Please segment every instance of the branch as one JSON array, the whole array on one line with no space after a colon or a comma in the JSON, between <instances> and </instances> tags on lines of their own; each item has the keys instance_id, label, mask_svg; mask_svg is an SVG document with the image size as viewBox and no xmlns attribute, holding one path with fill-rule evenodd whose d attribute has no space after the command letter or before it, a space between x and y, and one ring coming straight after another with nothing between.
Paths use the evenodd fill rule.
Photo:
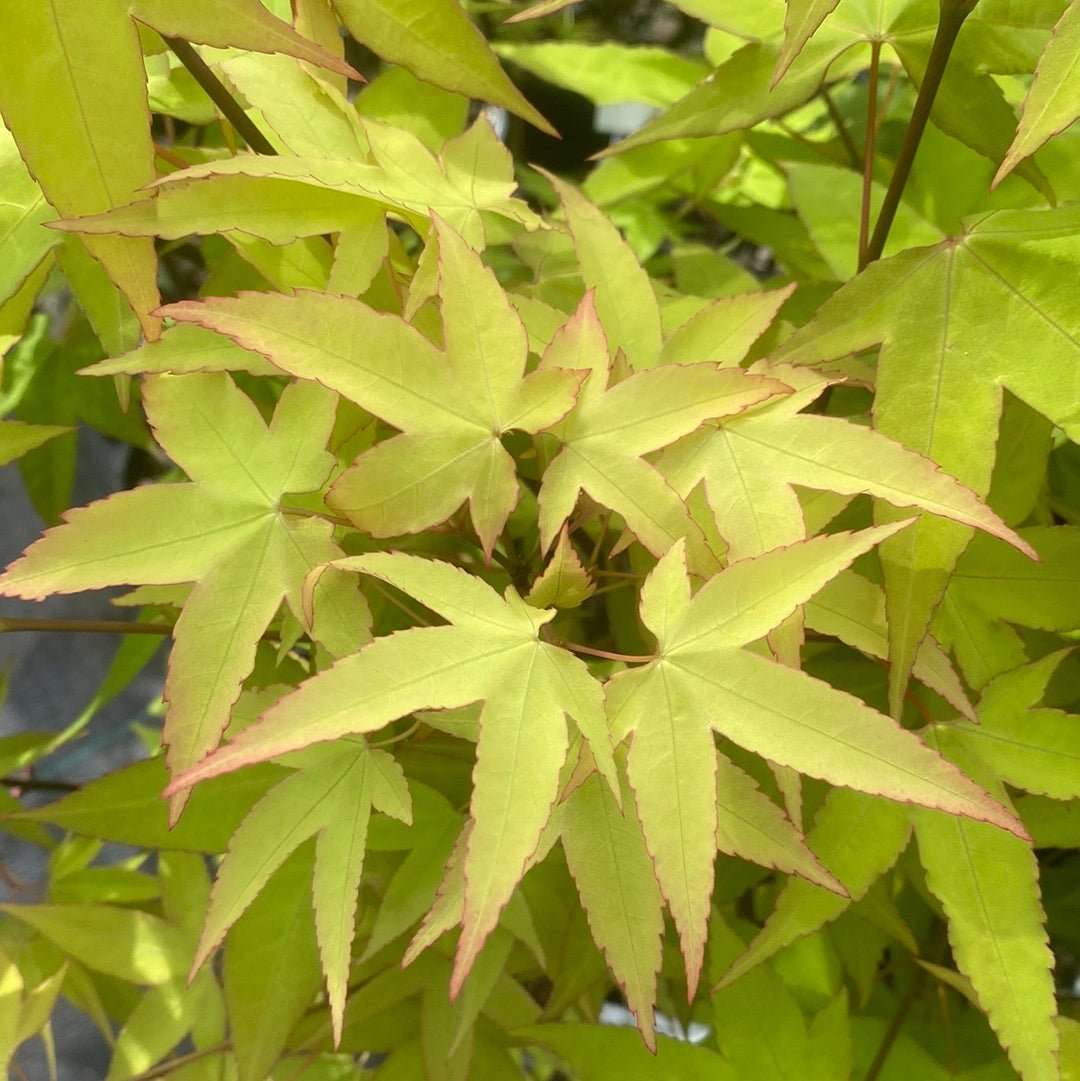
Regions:
<instances>
[{"instance_id":1,"label":"branch","mask_svg":"<svg viewBox=\"0 0 1080 1081\"><path fill-rule=\"evenodd\" d=\"M820 94L825 104L831 120L836 130L850 162L855 169L861 168L861 164L857 148L845 121L826 87L823 87ZM880 48L879 43L875 43L876 48Z\"/></svg>"},{"instance_id":2,"label":"branch","mask_svg":"<svg viewBox=\"0 0 1080 1081\"><path fill-rule=\"evenodd\" d=\"M864 150L862 195L858 249L858 270L864 269L868 262L868 245L874 158L877 127L878 85L881 47L880 41L873 41L872 46L871 61L868 79L868 92L865 146Z\"/></svg>"},{"instance_id":3,"label":"branch","mask_svg":"<svg viewBox=\"0 0 1080 1081\"><path fill-rule=\"evenodd\" d=\"M559 648L570 651L604 659L631 664L643 664L650 663L656 659L655 655L628 655L595 648L555 638L551 643Z\"/></svg>"},{"instance_id":4,"label":"branch","mask_svg":"<svg viewBox=\"0 0 1080 1081\"><path fill-rule=\"evenodd\" d=\"M113 620L77 620L0 617L0 633L15 632L54 632L140 634L169 635L173 629L172 624Z\"/></svg>"},{"instance_id":5,"label":"branch","mask_svg":"<svg viewBox=\"0 0 1080 1081\"><path fill-rule=\"evenodd\" d=\"M33 790L40 791L75 792L81 788L80 784L58 780L37 779L32 777L21 779L11 775L0 778L0 786L7 788L25 791Z\"/></svg>"},{"instance_id":6,"label":"branch","mask_svg":"<svg viewBox=\"0 0 1080 1081\"><path fill-rule=\"evenodd\" d=\"M900 1003L866 1073L864 1081L876 1081L896 1039L900 1034L911 1008L919 994L926 977L926 969L919 968L914 975L911 983Z\"/></svg>"},{"instance_id":7,"label":"branch","mask_svg":"<svg viewBox=\"0 0 1080 1081\"><path fill-rule=\"evenodd\" d=\"M965 20L973 9L977 0L941 0L941 15L925 72L890 184L883 203L875 229L866 253L866 264L880 259L888 236L955 43Z\"/></svg>"},{"instance_id":8,"label":"branch","mask_svg":"<svg viewBox=\"0 0 1080 1081\"><path fill-rule=\"evenodd\" d=\"M166 44L245 141L250 149L256 153L266 155L276 155L277 151L244 111L238 102L220 81L191 44L181 38L164 37Z\"/></svg>"}]
</instances>

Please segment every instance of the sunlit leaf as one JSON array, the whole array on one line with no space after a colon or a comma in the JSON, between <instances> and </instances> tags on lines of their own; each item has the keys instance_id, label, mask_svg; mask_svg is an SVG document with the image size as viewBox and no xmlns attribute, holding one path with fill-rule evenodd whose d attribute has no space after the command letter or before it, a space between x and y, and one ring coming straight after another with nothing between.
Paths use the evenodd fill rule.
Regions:
<instances>
[{"instance_id":1,"label":"sunlit leaf","mask_svg":"<svg viewBox=\"0 0 1080 1081\"><path fill-rule=\"evenodd\" d=\"M371 731L418 709L454 708L483 699L477 769L471 806L473 824L465 862L464 919L452 986L458 990L537 844L557 794L558 777L568 750L567 716L579 725L610 784L615 784L610 745L600 705L600 687L580 660L539 640L539 632L555 613L530 608L510 589L504 599L479 580L447 565L399 554L372 554L338 562L338 566L365 572L397 587L451 621L451 626L419 628L379 639L310 681L226 746L178 778L174 791L244 766L319 742Z\"/></svg>"}]
</instances>

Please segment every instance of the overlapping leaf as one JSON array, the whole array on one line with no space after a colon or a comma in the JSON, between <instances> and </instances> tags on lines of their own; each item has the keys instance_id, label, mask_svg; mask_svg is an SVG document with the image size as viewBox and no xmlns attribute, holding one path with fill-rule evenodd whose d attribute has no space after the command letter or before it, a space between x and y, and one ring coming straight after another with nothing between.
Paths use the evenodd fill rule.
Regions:
<instances>
[{"instance_id":1,"label":"overlapping leaf","mask_svg":"<svg viewBox=\"0 0 1080 1081\"><path fill-rule=\"evenodd\" d=\"M949 940L957 967L971 982L976 998L1023 1081L1052 1081L1060 1076L1056 1055L1059 1040L1053 1021L1056 1011L1053 975L1054 959L1049 948L1038 884L1038 864L1029 843L982 823L915 808L913 817L920 857L927 873L927 886L941 902L948 924ZM953 740L947 731L937 736L944 753L1006 802L1003 786L977 757Z\"/></svg>"},{"instance_id":2,"label":"overlapping leaf","mask_svg":"<svg viewBox=\"0 0 1080 1081\"><path fill-rule=\"evenodd\" d=\"M969 685L982 689L990 679L1023 664L1029 658L1023 640L1010 624L1049 631L1069 632L1080 626L1080 564L1076 557L1080 547L1080 530L1075 526L1036 526L1019 531L1040 557L1038 563L977 533L957 564L934 622L935 631L953 651Z\"/></svg>"},{"instance_id":3,"label":"overlapping leaf","mask_svg":"<svg viewBox=\"0 0 1080 1081\"><path fill-rule=\"evenodd\" d=\"M353 35L385 59L404 67L423 80L452 91L500 105L550 134L556 133L550 124L528 103L501 68L482 34L472 25L456 0L423 0L404 6L393 0L333 0L333 5L342 21Z\"/></svg>"},{"instance_id":4,"label":"overlapping leaf","mask_svg":"<svg viewBox=\"0 0 1080 1081\"><path fill-rule=\"evenodd\" d=\"M830 15L827 3L800 4L795 10L775 0L746 5L734 0L680 0L681 8L748 42L680 101L611 149L614 153L660 140L714 135L746 128L793 110L817 93L826 77L838 78L864 67L869 42L879 42L898 57L917 86L923 78L939 18L939 6L919 0L901 0L871 5L862 0L839 0ZM938 126L997 164L1004 155L1015 126L1014 114L988 71L1016 69L1022 45L1002 49L1001 32L1021 43L1042 14L1017 10L996 13L982 25L977 12L968 20L935 100L932 116ZM1053 194L1045 177L1032 162L1025 162L1022 176L1050 198ZM786 14L789 34L782 34ZM979 122L971 122L976 109Z\"/></svg>"},{"instance_id":5,"label":"overlapping leaf","mask_svg":"<svg viewBox=\"0 0 1080 1081\"><path fill-rule=\"evenodd\" d=\"M705 419L729 416L787 391L787 384L734 368L724 369L712 364L666 365L637 372L612 386L608 346L591 291L545 352L540 370L574 370L589 373L571 412L550 430L563 448L545 470L538 500L541 546L548 548L562 525L572 513L580 490L620 514L639 540L656 555L662 555L675 541L696 529L679 495L643 457L695 430Z\"/></svg>"},{"instance_id":6,"label":"overlapping leaf","mask_svg":"<svg viewBox=\"0 0 1080 1081\"><path fill-rule=\"evenodd\" d=\"M256 0L191 0L179 5L163 0L108 0L90 5L74 0L52 0L28 6L0 38L0 110L14 135L22 155L49 202L66 217L100 213L130 201L138 189L156 180L141 49L134 19L164 35L213 46L232 46L262 52L284 52L346 74L356 74L350 66L300 35L272 15ZM148 240L103 236L88 240L87 245L131 303L148 337L155 337L160 327L152 312L158 302L153 245Z\"/></svg>"},{"instance_id":7,"label":"overlapping leaf","mask_svg":"<svg viewBox=\"0 0 1080 1081\"><path fill-rule=\"evenodd\" d=\"M330 505L376 537L419 531L444 520L468 498L474 524L486 550L490 551L519 497L515 463L499 439L512 428L534 432L553 424L571 408L580 374L551 370L524 375L527 346L524 328L493 275L455 232L439 225L439 261L446 352L440 351L408 323L347 298L301 291L292 296L255 294L172 305L165 310L174 318L227 334L244 347L260 352L283 370L322 382L403 431L365 453L335 483L328 498Z\"/></svg>"},{"instance_id":8,"label":"overlapping leaf","mask_svg":"<svg viewBox=\"0 0 1080 1081\"><path fill-rule=\"evenodd\" d=\"M536 847L557 795L559 775L568 752L567 716L575 720L613 791L617 785L599 686L579 659L540 640L539 632L555 613L529 608L511 588L504 599L478 579L448 565L407 555L378 553L340 561L335 565L372 575L404 591L451 622L451 626L419 628L381 638L311 680L224 747L176 779L173 793L202 780L315 743L375 730L416 710L452 708L484 700L471 809L472 825L465 862L464 915L452 986L458 990Z\"/></svg>"},{"instance_id":9,"label":"overlapping leaf","mask_svg":"<svg viewBox=\"0 0 1080 1081\"><path fill-rule=\"evenodd\" d=\"M655 366L660 360L662 345L662 326L659 306L648 276L615 226L604 213L568 184L550 175L550 180L561 200L586 288L594 291L596 309L612 355L621 350L632 369L638 371Z\"/></svg>"},{"instance_id":10,"label":"overlapping leaf","mask_svg":"<svg viewBox=\"0 0 1080 1081\"><path fill-rule=\"evenodd\" d=\"M1073 207L1049 211L1003 211L973 221L965 235L932 248L912 250L875 265L842 288L797 335L779 349L778 358L803 363L829 360L881 344L874 418L876 429L932 460L981 495L988 492L1004 386L1077 439L1080 434L1080 327L1076 307L1060 286L1076 273L1075 237L1080 215ZM972 536L968 527L925 517L882 549L890 629L891 693L894 709L902 696L915 651L940 600L955 562ZM985 337L987 327L997 328L989 342Z\"/></svg>"},{"instance_id":11,"label":"overlapping leaf","mask_svg":"<svg viewBox=\"0 0 1080 1081\"><path fill-rule=\"evenodd\" d=\"M1080 718L1049 707L1037 708L1049 681L1069 651L1059 651L997 677L987 687L977 709L979 724L949 725L948 739L971 751L1003 780L1016 787L1061 800L1080 799Z\"/></svg>"},{"instance_id":12,"label":"overlapping leaf","mask_svg":"<svg viewBox=\"0 0 1080 1081\"><path fill-rule=\"evenodd\" d=\"M915 506L1016 541L1016 535L971 492L942 472L935 464L874 431L842 419L799 412L826 388L827 382L815 373L784 365L760 366L754 369L788 382L798 392L713 425L704 425L666 452L657 466L670 485L684 498L703 480L707 499L732 560L747 557L803 539L806 535L803 512L792 485L854 495L866 491L897 506ZM788 632L773 641L790 663L796 659L800 632L796 621Z\"/></svg>"},{"instance_id":13,"label":"overlapping leaf","mask_svg":"<svg viewBox=\"0 0 1080 1081\"><path fill-rule=\"evenodd\" d=\"M655 1052L656 1037L653 1013L656 997L656 985L662 959L663 929L662 899L636 815L632 791L624 784L621 810L601 778L594 774L576 789L560 808L561 842L595 941L601 947L636 1019L646 1045Z\"/></svg>"},{"instance_id":14,"label":"overlapping leaf","mask_svg":"<svg viewBox=\"0 0 1080 1081\"><path fill-rule=\"evenodd\" d=\"M70 428L54 425L33 425L15 421L0 422L0 465L5 465L57 436L71 431Z\"/></svg>"},{"instance_id":15,"label":"overlapping leaf","mask_svg":"<svg viewBox=\"0 0 1080 1081\"><path fill-rule=\"evenodd\" d=\"M731 964L718 983L719 988L733 984L745 973L789 945L835 919L853 902L863 897L873 883L893 865L907 844L912 832L907 808L872 798L850 789L834 789L817 815L807 839L810 848L843 884L849 897L825 889L805 879L792 877L786 883L765 925L745 950Z\"/></svg>"},{"instance_id":16,"label":"overlapping leaf","mask_svg":"<svg viewBox=\"0 0 1080 1081\"><path fill-rule=\"evenodd\" d=\"M198 970L277 869L304 841L316 836L312 894L318 940L327 986L336 1043L340 1040L355 924L357 898L364 861L368 824L372 807L407 821L411 813L410 800L401 769L386 752L368 750L361 740L348 740L306 750L290 762L301 767L266 794L237 828L215 882L192 969Z\"/></svg>"},{"instance_id":17,"label":"overlapping leaf","mask_svg":"<svg viewBox=\"0 0 1080 1081\"><path fill-rule=\"evenodd\" d=\"M993 181L997 184L1022 161L1036 151L1048 140L1068 127L1080 114L1080 5L1073 1L1057 23L1036 69L1034 79L1024 103L1022 117L1015 137Z\"/></svg>"},{"instance_id":18,"label":"overlapping leaf","mask_svg":"<svg viewBox=\"0 0 1080 1081\"><path fill-rule=\"evenodd\" d=\"M627 767L658 879L679 930L691 994L701 970L717 830L715 732L781 766L865 792L974 817L1023 834L1016 818L912 735L859 701L794 670L740 648L768 633L857 556L893 533L893 527L820 537L735 564L711 580L691 599L681 543L664 556L642 590L642 619L658 641L658 658L643 668L614 677L606 688L615 741L634 733Z\"/></svg>"},{"instance_id":19,"label":"overlapping leaf","mask_svg":"<svg viewBox=\"0 0 1080 1081\"><path fill-rule=\"evenodd\" d=\"M236 230L276 243L364 226L379 207L397 213L423 233L435 213L464 235L474 247L483 248L485 212L534 230L540 221L522 200L516 199L511 158L483 117L465 133L447 142L437 158L410 132L370 120L360 121L372 159L244 155L180 170L162 178L153 188L153 198L143 198L106 213L67 220L60 227L86 235L160 236L168 238Z\"/></svg>"},{"instance_id":20,"label":"overlapping leaf","mask_svg":"<svg viewBox=\"0 0 1080 1081\"><path fill-rule=\"evenodd\" d=\"M311 382L286 388L268 429L252 402L223 374L157 378L146 390L146 409L163 447L191 478L191 483L146 487L122 493L69 514L64 524L50 531L0 576L0 593L32 599L125 583L142 584L196 583L176 625L165 688L167 761L175 772L191 765L216 746L242 681L253 668L256 644L285 597L297 618L303 620L300 592L309 570L342 554L331 538L329 522L281 513L284 495L318 490L334 462L324 449L334 420L335 396ZM352 616L361 627L369 620L362 596L355 595ZM174 820L183 803L173 803Z\"/></svg>"}]
</instances>

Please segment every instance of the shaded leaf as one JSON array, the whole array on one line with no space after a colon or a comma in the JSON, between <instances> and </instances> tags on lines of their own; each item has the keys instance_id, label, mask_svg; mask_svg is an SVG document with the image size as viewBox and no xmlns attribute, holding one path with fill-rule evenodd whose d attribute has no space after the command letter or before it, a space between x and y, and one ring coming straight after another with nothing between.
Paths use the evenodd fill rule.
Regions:
<instances>
[{"instance_id":1,"label":"shaded leaf","mask_svg":"<svg viewBox=\"0 0 1080 1081\"><path fill-rule=\"evenodd\" d=\"M1056 1010L1052 973L1053 967L1040 900L1036 859L1028 843L987 825L919 809L912 813L920 856L927 873L927 886L942 904L947 920L952 954L958 968L970 981L980 1004L1023 1081L1059 1078L1056 1056L1058 1037L1053 1021ZM941 749L1005 800L989 769L949 741Z\"/></svg>"},{"instance_id":2,"label":"shaded leaf","mask_svg":"<svg viewBox=\"0 0 1080 1081\"><path fill-rule=\"evenodd\" d=\"M997 776L1011 785L1060 800L1080 799L1080 718L1055 709L1034 707L1042 698L1050 679L1068 653L1058 652L998 677L987 686L977 709L980 724L948 726L948 740L957 740L993 769Z\"/></svg>"},{"instance_id":3,"label":"shaded leaf","mask_svg":"<svg viewBox=\"0 0 1080 1081\"><path fill-rule=\"evenodd\" d=\"M223 981L240 1081L262 1081L283 1050L291 1030L315 998L322 980L311 906L310 884L313 865L313 844L307 844L290 856L270 877L258 895L229 931L224 952Z\"/></svg>"},{"instance_id":4,"label":"shaded leaf","mask_svg":"<svg viewBox=\"0 0 1080 1081\"><path fill-rule=\"evenodd\" d=\"M980 495L988 492L1004 386L1075 437L1080 431L1080 414L1071 403L1080 400L1080 357L1076 311L1062 300L1058 284L1076 262L1071 243L1079 220L1072 207L1053 211L1004 211L983 216L962 236L935 247L910 251L873 265L833 296L808 325L780 347L779 358L802 363L835 359L881 343L874 414L875 428L936 462ZM918 645L941 598L955 562L971 537L968 528L924 518L882 548L890 631L891 703L897 709ZM1002 327L989 354L983 346L984 329L991 324Z\"/></svg>"},{"instance_id":5,"label":"shaded leaf","mask_svg":"<svg viewBox=\"0 0 1080 1081\"><path fill-rule=\"evenodd\" d=\"M418 77L446 89L502 106L549 134L556 134L554 129L524 98L502 70L482 34L471 24L456 0L419 0L404 7L394 0L332 0L338 15L353 36L386 60L401 65Z\"/></svg>"},{"instance_id":6,"label":"shaded leaf","mask_svg":"<svg viewBox=\"0 0 1080 1081\"><path fill-rule=\"evenodd\" d=\"M408 817L407 789L399 766L383 751L368 751L362 741L353 740L304 751L302 767L266 794L236 829L217 876L191 971L198 969L261 890L272 873L304 842L316 835L312 893L320 953L326 978L336 1044L340 1037L354 929L357 898L364 860L368 823L372 805L397 817Z\"/></svg>"},{"instance_id":7,"label":"shaded leaf","mask_svg":"<svg viewBox=\"0 0 1080 1081\"><path fill-rule=\"evenodd\" d=\"M863 897L875 881L891 867L907 844L911 830L907 810L894 804L872 799L849 789L835 789L828 796L807 838L808 844L817 856L843 884L849 895L849 899L798 878L789 878L763 928L745 951L732 962L717 986L724 987L734 983L745 973L789 945L835 919L854 901Z\"/></svg>"},{"instance_id":8,"label":"shaded leaf","mask_svg":"<svg viewBox=\"0 0 1080 1081\"><path fill-rule=\"evenodd\" d=\"M56 436L69 432L72 428L53 425L31 425L16 421L0 422L0 465L5 465Z\"/></svg>"},{"instance_id":9,"label":"shaded leaf","mask_svg":"<svg viewBox=\"0 0 1080 1081\"><path fill-rule=\"evenodd\" d=\"M1024 103L1021 120L1014 139L994 179L995 186L1024 159L1040 148L1046 141L1067 128L1080 114L1080 6L1073 1L1061 17L1041 57L1030 89Z\"/></svg>"},{"instance_id":10,"label":"shaded leaf","mask_svg":"<svg viewBox=\"0 0 1080 1081\"><path fill-rule=\"evenodd\" d=\"M595 585L576 553L569 539L566 527L560 533L557 545L543 573L537 578L525 599L535 608L571 608L579 606L595 592Z\"/></svg>"},{"instance_id":11,"label":"shaded leaf","mask_svg":"<svg viewBox=\"0 0 1080 1081\"><path fill-rule=\"evenodd\" d=\"M32 927L70 956L94 970L138 984L162 984L183 975L190 957L191 947L181 930L163 919L142 911L95 904L2 904L0 911Z\"/></svg>"}]
</instances>

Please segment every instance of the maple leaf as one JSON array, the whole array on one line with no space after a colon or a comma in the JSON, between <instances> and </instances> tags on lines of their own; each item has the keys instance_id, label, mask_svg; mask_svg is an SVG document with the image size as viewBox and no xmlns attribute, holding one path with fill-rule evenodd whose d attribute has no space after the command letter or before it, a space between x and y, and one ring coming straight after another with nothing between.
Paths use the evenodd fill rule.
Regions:
<instances>
[{"instance_id":1,"label":"maple leaf","mask_svg":"<svg viewBox=\"0 0 1080 1081\"><path fill-rule=\"evenodd\" d=\"M897 55L916 87L922 82L939 22L939 6L916 0L902 0L898 3L868 5L859 0L801 0L796 7L778 4L747 5L738 0L677 0L682 9L747 42L693 90L636 132L599 155L613 154L661 140L717 135L751 127L762 121L791 112L816 94L825 80L842 78L865 67L865 46L870 43L888 46ZM999 61L993 41L1005 26L1015 31L1015 38L1040 23L1044 11L1027 12L1038 5L1026 5L1013 12L996 11L983 20L978 9L968 17L933 103L932 117L936 125L996 164L1004 157L1015 127L1015 114L989 72L1012 70L1015 55ZM1053 193L1045 176L1032 161L1024 161L1020 175L1052 201ZM978 124L970 119L977 112Z\"/></svg>"},{"instance_id":2,"label":"maple leaf","mask_svg":"<svg viewBox=\"0 0 1080 1081\"><path fill-rule=\"evenodd\" d=\"M633 734L627 769L657 876L680 935L691 999L701 970L713 876L717 825L715 732L783 767L861 791L968 815L1023 834L1018 819L905 730L852 697L806 675L740 648L768 633L855 558L893 533L895 525L849 534L825 535L734 564L711 580L691 599L682 542L662 558L642 589L641 619L657 639L658 658L642 668L616 675L605 687L614 742Z\"/></svg>"},{"instance_id":3,"label":"maple leaf","mask_svg":"<svg viewBox=\"0 0 1080 1081\"><path fill-rule=\"evenodd\" d=\"M296 33L292 27L271 15L258 0L186 0L182 5L165 0L101 0L90 5L79 0L47 0L26 6L0 36L0 109L28 166L49 202L66 218L98 213L128 202L138 190L156 179L149 113L146 102L146 78L136 21L166 36L217 47L231 46L261 52L283 52L357 78L359 74L342 60ZM103 236L87 239L87 246L127 297L148 338L156 337L161 327L152 312L159 302L155 281L156 259L150 240ZM42 86L51 87L48 95L39 92ZM72 159L84 164L72 170Z\"/></svg>"},{"instance_id":4,"label":"maple leaf","mask_svg":"<svg viewBox=\"0 0 1080 1081\"><path fill-rule=\"evenodd\" d=\"M72 431L69 427L53 425L33 425L17 421L0 422L0 465L7 464L57 436Z\"/></svg>"},{"instance_id":5,"label":"maple leaf","mask_svg":"<svg viewBox=\"0 0 1080 1081\"><path fill-rule=\"evenodd\" d=\"M483 700L471 810L472 824L465 861L464 915L451 988L456 994L535 849L558 793L559 775L569 750L565 716L573 717L613 792L618 789L599 685L581 660L539 639L540 630L556 612L526 605L511 587L503 598L482 581L446 564L398 553L375 553L336 561L335 567L363 572L395 586L451 622L449 626L417 628L380 638L307 682L225 746L176 778L167 792L175 793L203 780L316 743L373 731L416 710L454 708Z\"/></svg>"},{"instance_id":6,"label":"maple leaf","mask_svg":"<svg viewBox=\"0 0 1080 1081\"><path fill-rule=\"evenodd\" d=\"M458 93L502 106L550 135L556 135L555 130L522 95L500 66L485 38L470 21L456 0L419 0L403 8L396 0L331 0L343 23L356 38L386 60L400 65L425 81Z\"/></svg>"},{"instance_id":7,"label":"maple leaf","mask_svg":"<svg viewBox=\"0 0 1080 1081\"><path fill-rule=\"evenodd\" d=\"M934 247L911 250L876 264L842 287L804 328L777 350L776 359L799 363L822 362L881 345L874 410L874 428L933 461L982 496L989 490L1004 387L1065 430L1074 441L1080 436L1080 323L1072 298L1060 286L1076 273L1075 235L1080 227L1080 210L1072 207L1046 211L996 211L969 222L966 233ZM916 649L945 590L953 565L972 537L969 527L926 517L882 548L890 632L890 695L892 709L898 710ZM996 329L987 341L987 326Z\"/></svg>"},{"instance_id":8,"label":"maple leaf","mask_svg":"<svg viewBox=\"0 0 1080 1081\"><path fill-rule=\"evenodd\" d=\"M33 599L120 584L195 583L175 626L164 695L168 703L164 732L169 767L175 772L193 764L217 744L243 680L253 668L256 645L284 599L302 622L301 588L311 569L340 556L329 521L283 513L283 496L318 490L335 462L324 449L334 420L336 397L313 383L297 383L284 390L269 428L252 402L224 374L157 376L144 385L146 411L163 448L187 474L191 482L138 488L66 513L64 524L48 531L0 576L0 594ZM370 626L365 602L357 593L350 609L356 624ZM173 822L184 805L182 799L172 802Z\"/></svg>"},{"instance_id":9,"label":"maple leaf","mask_svg":"<svg viewBox=\"0 0 1080 1081\"><path fill-rule=\"evenodd\" d=\"M969 978L977 1000L1016 1071L1026 1080L1058 1078L1054 958L1050 949L1039 892L1037 859L1030 843L983 823L943 815L919 808L912 811L914 830L929 890L940 901L946 917L951 952L959 971ZM1008 806L1004 785L978 756L942 726L937 726L927 739Z\"/></svg>"},{"instance_id":10,"label":"maple leaf","mask_svg":"<svg viewBox=\"0 0 1080 1081\"><path fill-rule=\"evenodd\" d=\"M582 489L598 502L620 514L639 540L655 555L662 555L675 541L696 529L680 496L642 456L666 446L695 429L707 418L729 416L789 390L786 383L714 364L667 365L640 371L610 386L611 369L606 338L590 291L543 354L540 370L579 370L589 373L570 413L550 430L563 447L545 469L538 499L541 546L546 549L571 513Z\"/></svg>"},{"instance_id":11,"label":"maple leaf","mask_svg":"<svg viewBox=\"0 0 1080 1081\"><path fill-rule=\"evenodd\" d=\"M586 288L594 291L596 310L613 354L621 350L632 369L639 371L656 365L660 360L662 348L662 324L659 306L648 275L607 215L572 187L552 174L545 173L562 202Z\"/></svg>"},{"instance_id":12,"label":"maple leaf","mask_svg":"<svg viewBox=\"0 0 1080 1081\"><path fill-rule=\"evenodd\" d=\"M671 486L685 499L701 480L719 532L727 543L729 559L736 560L787 545L807 536L803 511L792 485L850 495L868 493L899 507L916 507L982 529L1031 551L978 497L926 459L872 430L840 418L801 413L826 387L829 381L812 371L759 363L752 370L771 375L795 388L796 392L715 424L704 425L667 451L656 466ZM787 663L797 666L801 629L798 617L770 639Z\"/></svg>"},{"instance_id":13,"label":"maple leaf","mask_svg":"<svg viewBox=\"0 0 1080 1081\"><path fill-rule=\"evenodd\" d=\"M525 599L535 608L568 608L577 607L595 593L595 585L589 573L582 564L569 539L568 530L564 527L560 534L555 550L543 572L534 582Z\"/></svg>"},{"instance_id":14,"label":"maple leaf","mask_svg":"<svg viewBox=\"0 0 1080 1081\"><path fill-rule=\"evenodd\" d=\"M743 954L736 958L714 987L713 991L736 982L742 975L781 950L840 916L854 902L864 897L872 885L896 862L911 837L910 815L905 807L868 797L847 787L833 789L818 812L807 838L808 846L844 885L847 897L799 877L789 877L778 897L773 911Z\"/></svg>"},{"instance_id":15,"label":"maple leaf","mask_svg":"<svg viewBox=\"0 0 1080 1081\"><path fill-rule=\"evenodd\" d=\"M550 370L524 375L528 346L523 325L490 270L455 232L437 223L445 348L442 352L408 323L348 298L299 290L293 296L254 294L175 304L161 310L172 317L226 334L243 347L259 352L285 371L322 382L403 432L367 451L337 478L328 496L329 505L365 531L380 537L419 531L447 519L467 498L475 528L489 554L519 496L515 462L499 441L502 434L513 429L535 432L560 420L572 406L581 374Z\"/></svg>"},{"instance_id":16,"label":"maple leaf","mask_svg":"<svg viewBox=\"0 0 1080 1081\"><path fill-rule=\"evenodd\" d=\"M990 679L1022 665L1029 659L1024 642L1010 624L1043 630L1068 632L1080 625L1080 565L1076 557L1080 544L1080 528L1067 526L1032 526L1019 531L1040 557L1037 563L1008 548L995 544L986 535L977 534L958 561L934 621L934 630L953 651L969 685L982 689Z\"/></svg>"},{"instance_id":17,"label":"maple leaf","mask_svg":"<svg viewBox=\"0 0 1080 1081\"><path fill-rule=\"evenodd\" d=\"M410 798L400 766L385 752L367 749L362 740L346 739L327 746L316 746L292 755L286 764L299 768L264 795L237 827L216 878L191 970L195 974L278 868L304 841L316 836L312 891L317 936L327 987L336 1047L340 1040L355 924L357 896L363 867L368 825L372 806L407 823L411 818Z\"/></svg>"},{"instance_id":18,"label":"maple leaf","mask_svg":"<svg viewBox=\"0 0 1080 1081\"><path fill-rule=\"evenodd\" d=\"M951 725L942 738L971 752L993 769L1000 779L1016 787L1062 801L1080 799L1080 717L1047 707L1037 707L1057 669L1071 651L1066 648L996 677L986 688L977 708L978 724L960 723Z\"/></svg>"},{"instance_id":19,"label":"maple leaf","mask_svg":"<svg viewBox=\"0 0 1080 1081\"><path fill-rule=\"evenodd\" d=\"M656 1040L653 1010L662 958L663 926L662 899L634 808L633 792L624 783L621 809L600 777L594 773L573 791L559 807L560 836L569 869L574 880L595 941L603 951L635 1017L646 1045L655 1052Z\"/></svg>"},{"instance_id":20,"label":"maple leaf","mask_svg":"<svg viewBox=\"0 0 1080 1081\"><path fill-rule=\"evenodd\" d=\"M437 157L412 133L367 119L359 121L371 159L244 155L198 165L164 176L151 187L153 198L144 197L101 214L72 218L56 226L85 235L157 236L171 238L237 230L276 244L365 225L378 207L395 212L424 234L437 214L478 249L484 245L484 213L534 230L541 222L523 201L514 197L513 161L486 119L480 118L466 133L446 142Z\"/></svg>"},{"instance_id":21,"label":"maple leaf","mask_svg":"<svg viewBox=\"0 0 1080 1081\"><path fill-rule=\"evenodd\" d=\"M993 181L993 186L997 185L1022 161L1036 151L1053 136L1065 130L1080 114L1080 82L1077 78L1077 66L1080 55L1080 5L1072 1L1061 16L1039 60L1032 83L1024 102L1021 120L1014 139Z\"/></svg>"},{"instance_id":22,"label":"maple leaf","mask_svg":"<svg viewBox=\"0 0 1080 1081\"><path fill-rule=\"evenodd\" d=\"M805 606L806 625L819 632L833 636L867 655L884 660L888 658L888 638L884 593L880 586L849 570L841 573L823 587ZM974 721L976 716L964 690L962 683L947 654L935 638L929 634L921 644L914 663L913 674L950 704L963 716Z\"/></svg>"}]
</instances>

